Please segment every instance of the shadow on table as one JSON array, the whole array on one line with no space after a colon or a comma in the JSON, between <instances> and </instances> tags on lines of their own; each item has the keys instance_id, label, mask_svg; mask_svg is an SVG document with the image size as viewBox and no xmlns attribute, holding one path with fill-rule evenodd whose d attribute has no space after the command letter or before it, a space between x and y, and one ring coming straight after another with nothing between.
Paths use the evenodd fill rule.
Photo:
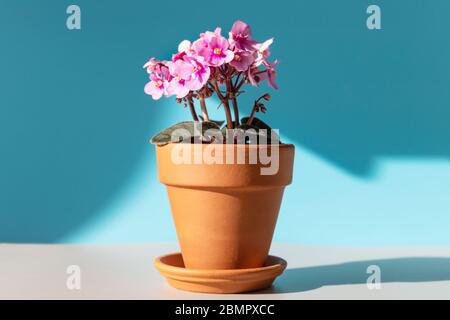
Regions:
<instances>
[{"instance_id":1,"label":"shadow on table","mask_svg":"<svg viewBox=\"0 0 450 320\"><path fill-rule=\"evenodd\" d=\"M367 268L372 265L378 266L381 271L381 283L398 282L420 282L441 281L450 280L450 258L435 257L425 258L410 257L412 258L403 258L361 261L330 265L311 267L288 269L278 278L272 287L260 293L289 293L306 291L316 289L324 286L335 285L360 284L366 283L368 278L373 272L367 273Z\"/></svg>"}]
</instances>

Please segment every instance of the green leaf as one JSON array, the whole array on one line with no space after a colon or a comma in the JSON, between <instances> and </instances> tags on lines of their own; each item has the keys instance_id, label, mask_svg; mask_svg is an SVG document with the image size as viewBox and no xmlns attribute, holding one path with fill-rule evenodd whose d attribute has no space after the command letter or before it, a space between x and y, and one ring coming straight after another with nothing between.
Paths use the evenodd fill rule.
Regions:
<instances>
[{"instance_id":1,"label":"green leaf","mask_svg":"<svg viewBox=\"0 0 450 320\"><path fill-rule=\"evenodd\" d=\"M217 120L211 120L210 118L209 122L212 122L216 124L220 127L225 123L225 121ZM204 121L204 120L203 116L199 115L198 117L203 121Z\"/></svg>"},{"instance_id":2,"label":"green leaf","mask_svg":"<svg viewBox=\"0 0 450 320\"><path fill-rule=\"evenodd\" d=\"M230 137L225 136L227 133L232 135L233 142L242 141L246 144L257 144L263 137L265 142L270 144L270 138L265 131L262 131L257 127L253 125L243 124L236 128L227 130L227 127L222 128L222 133L227 142L230 141Z\"/></svg>"},{"instance_id":3,"label":"green leaf","mask_svg":"<svg viewBox=\"0 0 450 320\"><path fill-rule=\"evenodd\" d=\"M258 118L254 117L252 121L251 125L256 127L260 129L264 129L269 130L272 128L263 121ZM248 123L249 117L244 117L241 119L241 123L246 124Z\"/></svg>"},{"instance_id":4,"label":"green leaf","mask_svg":"<svg viewBox=\"0 0 450 320\"><path fill-rule=\"evenodd\" d=\"M239 141L245 141L246 144L258 144L259 132L259 128L253 125L249 125L245 123L240 125L235 129L235 136L238 140ZM245 139L241 136L244 136L245 134Z\"/></svg>"},{"instance_id":5,"label":"green leaf","mask_svg":"<svg viewBox=\"0 0 450 320\"><path fill-rule=\"evenodd\" d=\"M267 143L271 143L272 133L272 128L263 121L258 118L254 117L252 122L251 125L259 129L262 129L267 130L266 133L267 139ZM244 117L240 120L243 124L247 124L249 117ZM276 137L279 142L280 144L281 142L277 133L273 131L274 137ZM259 131L259 135L263 133Z\"/></svg>"},{"instance_id":6,"label":"green leaf","mask_svg":"<svg viewBox=\"0 0 450 320\"><path fill-rule=\"evenodd\" d=\"M210 142L212 138L208 135L204 135L207 130L216 130L220 131L220 127L216 123L210 122L203 122L185 121L176 124L170 127L165 129L157 134L151 139L151 143L157 145L165 145L171 143L187 142L189 143L199 138L203 141Z\"/></svg>"},{"instance_id":7,"label":"green leaf","mask_svg":"<svg viewBox=\"0 0 450 320\"><path fill-rule=\"evenodd\" d=\"M258 127L252 124L249 125L245 123L240 125L236 128L236 129L245 131L251 129L255 130L256 131L260 130L259 129Z\"/></svg>"}]
</instances>

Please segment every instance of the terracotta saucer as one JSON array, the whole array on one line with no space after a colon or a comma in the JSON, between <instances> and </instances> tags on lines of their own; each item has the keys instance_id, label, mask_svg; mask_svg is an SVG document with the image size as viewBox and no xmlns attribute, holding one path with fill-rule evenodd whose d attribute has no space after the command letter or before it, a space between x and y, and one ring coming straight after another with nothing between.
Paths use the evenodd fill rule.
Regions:
<instances>
[{"instance_id":1,"label":"terracotta saucer","mask_svg":"<svg viewBox=\"0 0 450 320\"><path fill-rule=\"evenodd\" d=\"M275 256L269 256L265 266L260 268L239 269L229 270L213 270L185 269L181 253L174 253L158 257L154 260L154 264L157 269L166 279L170 285L178 289L196 292L211 293L239 293L263 289L271 286L275 278L281 274L287 266L287 262L283 259Z\"/></svg>"}]
</instances>

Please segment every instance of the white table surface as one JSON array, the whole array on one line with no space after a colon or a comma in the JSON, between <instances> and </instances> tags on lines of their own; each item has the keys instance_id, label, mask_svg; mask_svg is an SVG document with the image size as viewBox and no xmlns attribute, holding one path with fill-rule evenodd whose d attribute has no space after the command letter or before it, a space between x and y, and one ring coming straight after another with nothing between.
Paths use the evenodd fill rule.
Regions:
<instances>
[{"instance_id":1,"label":"white table surface","mask_svg":"<svg viewBox=\"0 0 450 320\"><path fill-rule=\"evenodd\" d=\"M450 247L385 247L369 248L306 246L291 244L274 244L270 253L285 258L288 262L288 269L276 281L273 287L261 292L236 295L214 295L185 292L169 287L152 265L153 258L162 254L178 251L176 244L100 245L28 245L0 244L0 299L347 299L351 298L362 299L450 299ZM81 290L69 290L66 285L68 276L66 268L71 265L78 265L81 271ZM378 265L381 271L381 288L370 290L366 283L368 276L367 267L371 265Z\"/></svg>"}]
</instances>

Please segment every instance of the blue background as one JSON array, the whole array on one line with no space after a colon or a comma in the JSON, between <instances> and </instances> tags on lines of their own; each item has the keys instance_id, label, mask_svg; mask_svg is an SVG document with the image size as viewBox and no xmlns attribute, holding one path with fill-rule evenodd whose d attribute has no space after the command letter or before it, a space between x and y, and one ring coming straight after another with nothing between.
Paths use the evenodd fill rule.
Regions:
<instances>
[{"instance_id":1,"label":"blue background","mask_svg":"<svg viewBox=\"0 0 450 320\"><path fill-rule=\"evenodd\" d=\"M34 1L0 0L0 242L121 242L171 241L176 239L164 187L157 181L154 149L147 141L153 134L176 121L189 119L189 112L170 100L154 101L142 91L147 78L142 66L150 56L168 59L183 39L195 39L200 32L220 26L227 32L235 19L242 19L253 27L255 39L275 38L272 54L281 61L278 75L279 91L275 92L264 119L281 132L283 139L297 146L294 182L286 191L275 237L277 241L323 244L377 245L382 244L450 244L450 80L450 1L291 1L74 1L81 7L82 31L69 31L66 27L66 8L72 1ZM382 11L382 31L369 31L366 26L366 9L369 4L378 4ZM241 103L242 113L248 113L257 91L251 89Z\"/></svg>"}]
</instances>

